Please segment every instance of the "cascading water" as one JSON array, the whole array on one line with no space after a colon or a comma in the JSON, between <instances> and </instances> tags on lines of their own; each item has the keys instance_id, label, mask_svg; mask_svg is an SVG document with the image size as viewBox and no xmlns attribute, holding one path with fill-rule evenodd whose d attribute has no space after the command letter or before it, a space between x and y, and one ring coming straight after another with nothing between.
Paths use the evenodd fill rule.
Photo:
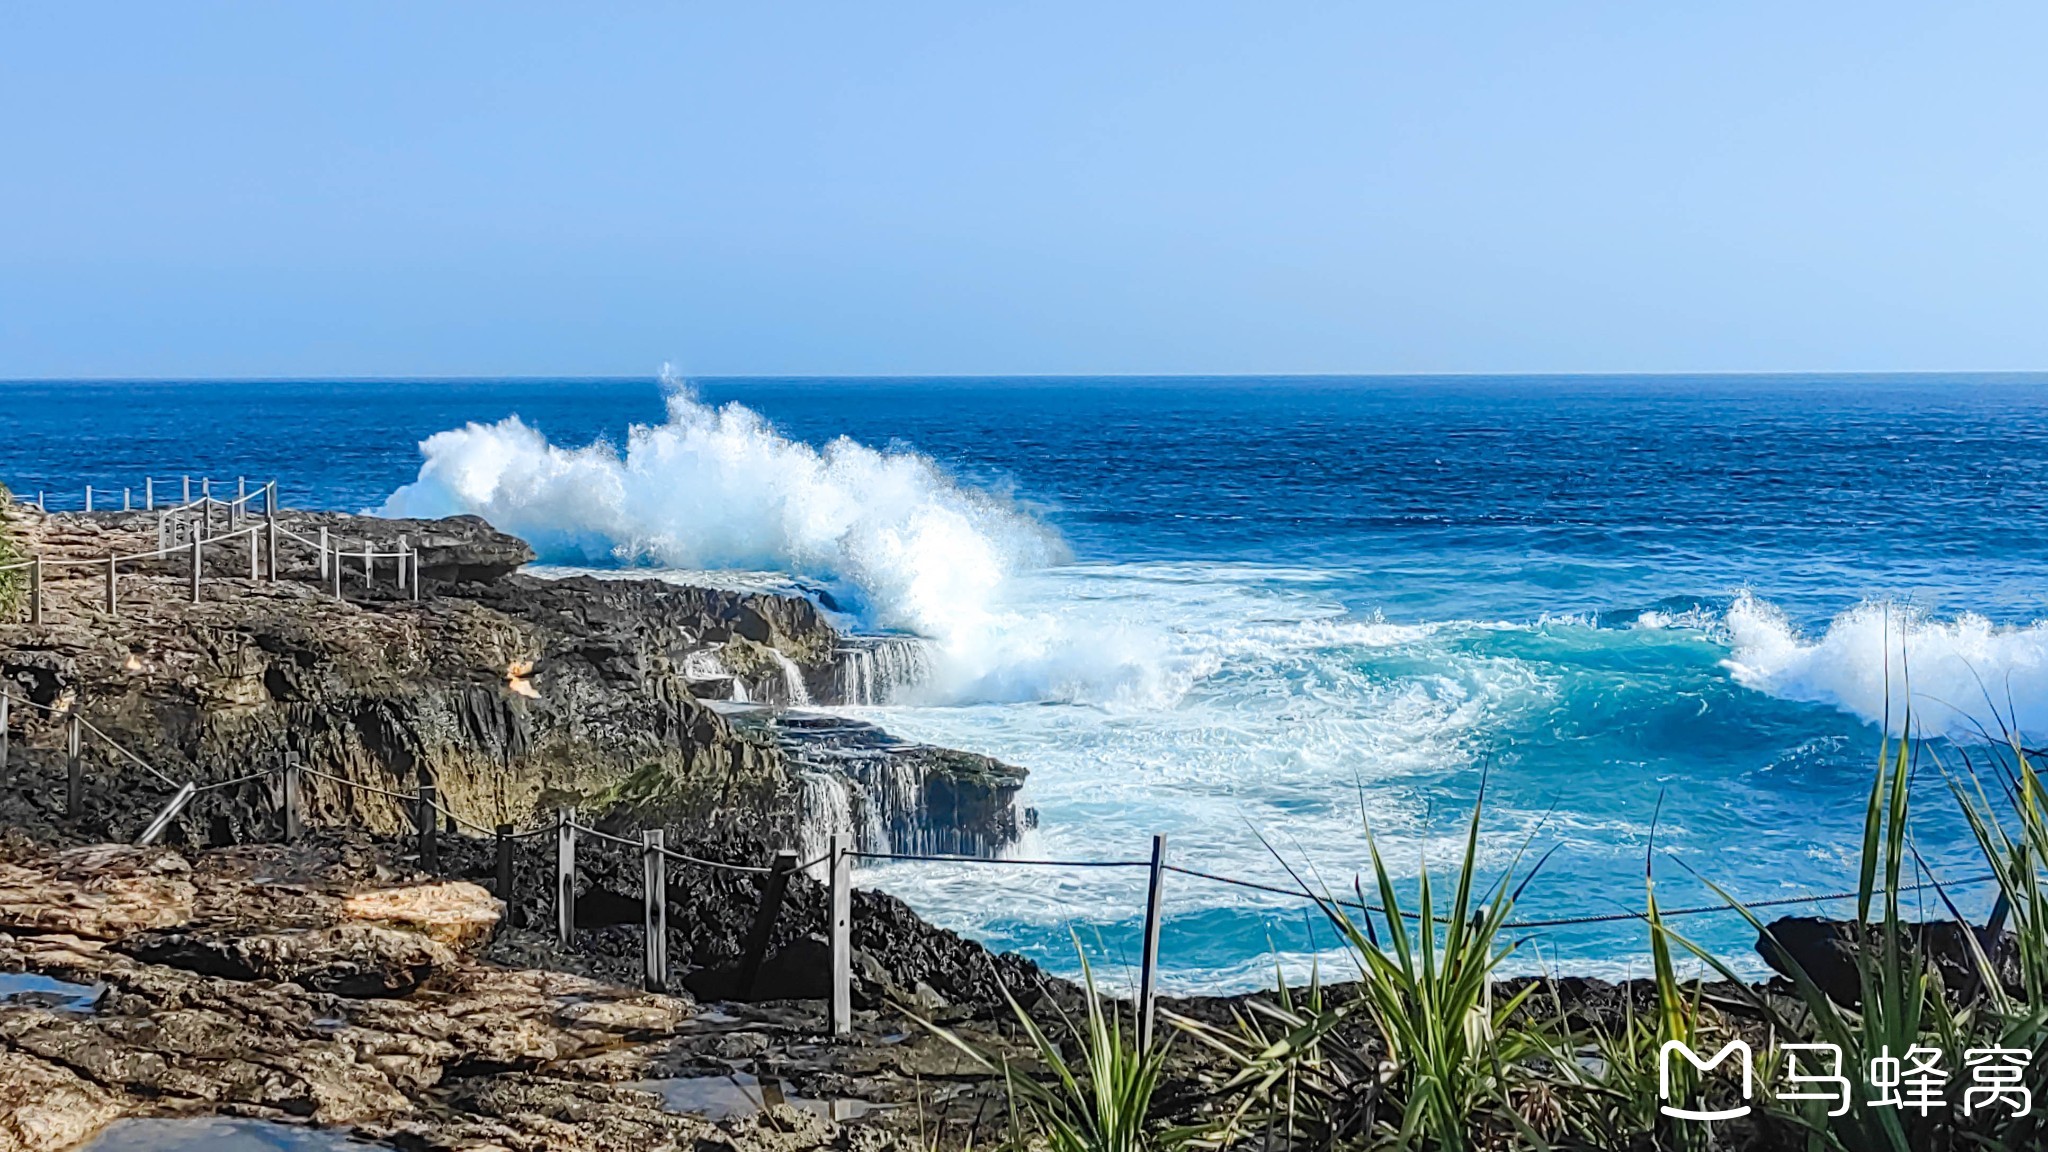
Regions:
<instances>
[{"instance_id":1,"label":"cascading water","mask_svg":"<svg viewBox=\"0 0 2048 1152\"><path fill-rule=\"evenodd\" d=\"M770 648L768 652L770 657L778 666L782 674L784 703L793 706L806 706L812 703L801 669L788 657L780 651Z\"/></svg>"},{"instance_id":2,"label":"cascading water","mask_svg":"<svg viewBox=\"0 0 2048 1152\"><path fill-rule=\"evenodd\" d=\"M921 638L909 636L884 636L880 637L848 637L848 643L837 651L837 686L841 703L854 706L880 706L903 702L911 691L929 682L932 676L932 662L928 643Z\"/></svg>"},{"instance_id":3,"label":"cascading water","mask_svg":"<svg viewBox=\"0 0 2048 1152\"><path fill-rule=\"evenodd\" d=\"M798 824L799 858L803 860L817 859L828 851L829 837L853 835L856 831L851 791L847 781L828 773L807 771L798 775L800 794L799 804L801 816ZM819 879L823 879L823 865L812 869Z\"/></svg>"}]
</instances>

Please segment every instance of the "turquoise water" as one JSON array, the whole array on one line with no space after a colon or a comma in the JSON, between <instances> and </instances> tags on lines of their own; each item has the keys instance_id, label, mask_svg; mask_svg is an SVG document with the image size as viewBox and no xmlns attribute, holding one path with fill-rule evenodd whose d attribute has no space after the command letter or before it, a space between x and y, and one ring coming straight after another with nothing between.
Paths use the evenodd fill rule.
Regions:
<instances>
[{"instance_id":1,"label":"turquoise water","mask_svg":"<svg viewBox=\"0 0 2048 1152\"><path fill-rule=\"evenodd\" d=\"M1025 854L1098 859L1143 857L1155 832L1187 866L1285 885L1288 865L1342 887L1364 866L1361 823L1370 823L1399 873L1451 862L1466 814L1486 781L1485 868L1549 853L1519 912L1540 919L1639 909L1646 856L1668 904L1712 901L1688 867L1756 900L1850 887L1860 806L1885 721L1912 703L1926 731L1964 740L1995 711L2048 730L2043 445L2048 391L2026 376L1345 380L705 381L670 405L655 381L508 381L155 385L4 385L0 477L18 489L139 486L142 470L281 477L288 501L420 513L478 510L538 543L550 563L671 569L824 591L853 627L923 636L931 674L863 713L904 734L994 754L1034 770L1025 798L1042 816ZM863 871L943 924L1071 969L1071 930L1121 962L1133 953L1144 893L1139 873L914 864ZM1331 940L1288 898L1172 878L1163 959L1177 987L1243 987L1326 951ZM1606 973L1640 968L1642 929L1627 923L1529 931L1525 961ZM1920 781L1919 849L1937 873L1975 874L1959 823L1931 766ZM1750 937L1732 917L1699 917L1688 930L1738 954Z\"/></svg>"}]
</instances>

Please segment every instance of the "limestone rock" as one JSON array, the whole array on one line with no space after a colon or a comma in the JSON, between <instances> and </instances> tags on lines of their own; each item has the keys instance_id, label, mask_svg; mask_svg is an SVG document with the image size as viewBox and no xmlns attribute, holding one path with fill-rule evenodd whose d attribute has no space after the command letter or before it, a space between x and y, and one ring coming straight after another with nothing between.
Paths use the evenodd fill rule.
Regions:
<instances>
[{"instance_id":1,"label":"limestone rock","mask_svg":"<svg viewBox=\"0 0 2048 1152\"><path fill-rule=\"evenodd\" d=\"M22 1053L0 1048L0 1084L6 1084L9 1104L0 1108L0 1152L57 1152L82 1141L121 1115L123 1108L106 1091L63 1068Z\"/></svg>"},{"instance_id":2,"label":"limestone rock","mask_svg":"<svg viewBox=\"0 0 2048 1152\"><path fill-rule=\"evenodd\" d=\"M487 943L503 915L504 905L478 884L456 881L427 884L374 890L350 895L343 901L342 914L350 919L388 925L427 936L435 942L460 951L475 951Z\"/></svg>"},{"instance_id":3,"label":"limestone rock","mask_svg":"<svg viewBox=\"0 0 2048 1152\"><path fill-rule=\"evenodd\" d=\"M354 998L401 996L413 990L433 972L454 965L457 954L447 946L422 935L368 924L349 924L326 929L247 935L223 935L181 932L144 933L119 943L119 950L142 961L235 980L266 980L297 983L313 991Z\"/></svg>"},{"instance_id":4,"label":"limestone rock","mask_svg":"<svg viewBox=\"0 0 2048 1152\"><path fill-rule=\"evenodd\" d=\"M162 848L137 848L120 845L97 845L54 853L19 864L0 863L0 930L58 933L98 939L117 939L138 931L175 927L191 919L196 893L186 861L176 853Z\"/></svg>"}]
</instances>

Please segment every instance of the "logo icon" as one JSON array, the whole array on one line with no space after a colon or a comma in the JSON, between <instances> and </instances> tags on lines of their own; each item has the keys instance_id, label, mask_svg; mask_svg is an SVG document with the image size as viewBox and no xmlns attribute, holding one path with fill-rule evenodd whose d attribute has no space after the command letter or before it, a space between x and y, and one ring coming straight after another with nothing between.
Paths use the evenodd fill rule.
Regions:
<instances>
[{"instance_id":1,"label":"logo icon","mask_svg":"<svg viewBox=\"0 0 2048 1152\"><path fill-rule=\"evenodd\" d=\"M1689 1046L1679 1041L1668 1041L1661 1047L1659 1055L1659 1099L1670 1101L1673 1053L1681 1054L1701 1076L1719 1066L1732 1055L1737 1055L1741 1071L1743 1101L1751 1099L1754 1093L1754 1074L1751 1051L1746 1042L1738 1039L1730 1042L1711 1057L1703 1061ZM1733 1119L1748 1115L1752 1108L1746 1103L1729 1109L1717 1110L1680 1108L1666 1102L1659 1107L1663 1114L1674 1118L1705 1121Z\"/></svg>"}]
</instances>

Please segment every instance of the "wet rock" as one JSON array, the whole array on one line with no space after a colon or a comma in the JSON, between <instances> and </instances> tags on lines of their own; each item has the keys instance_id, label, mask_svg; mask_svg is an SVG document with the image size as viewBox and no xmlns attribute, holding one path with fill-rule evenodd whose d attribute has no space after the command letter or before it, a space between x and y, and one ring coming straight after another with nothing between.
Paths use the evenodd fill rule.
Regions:
<instances>
[{"instance_id":1,"label":"wet rock","mask_svg":"<svg viewBox=\"0 0 2048 1152\"><path fill-rule=\"evenodd\" d=\"M1830 1000L1845 1007L1860 1007L1862 988L1857 952L1881 947L1881 928L1846 921L1811 917L1784 917L1767 924L1756 945L1759 956L1775 971L1791 979L1795 963ZM1978 929L1952 920L1903 924L1908 946L1926 956L1949 991L1957 992L1976 987L1980 981L1976 950L1981 948L2006 992L2016 996L2025 994L2019 969L2017 940L2009 931L1994 939Z\"/></svg>"}]
</instances>

